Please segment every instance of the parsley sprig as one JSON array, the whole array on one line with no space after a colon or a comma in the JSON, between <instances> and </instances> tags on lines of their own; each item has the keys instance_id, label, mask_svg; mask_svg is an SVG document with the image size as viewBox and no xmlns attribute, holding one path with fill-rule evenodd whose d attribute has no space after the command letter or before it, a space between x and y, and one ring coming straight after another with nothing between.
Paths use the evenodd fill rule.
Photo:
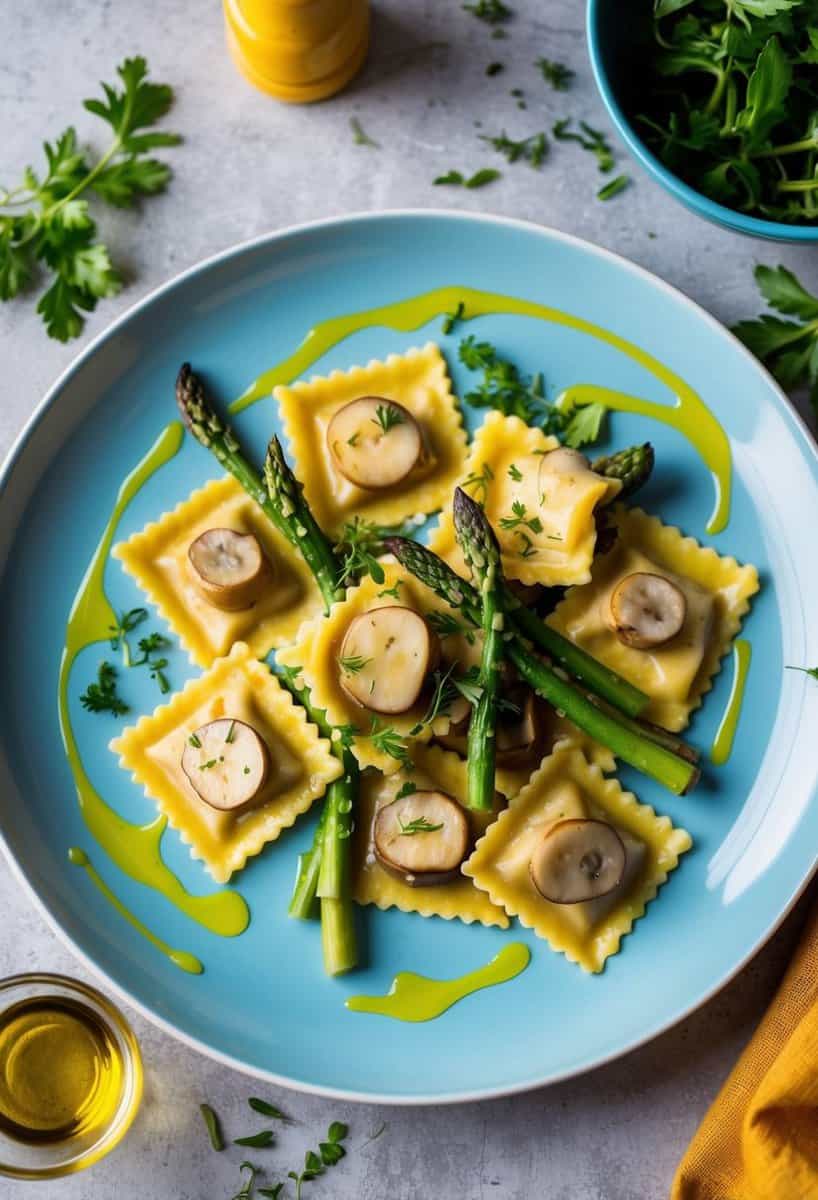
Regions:
<instances>
[{"instance_id":1,"label":"parsley sprig","mask_svg":"<svg viewBox=\"0 0 818 1200\"><path fill-rule=\"evenodd\" d=\"M437 177L432 181L435 186L447 185L462 186L472 190L483 187L501 177L501 172L491 168L481 168L470 176L466 177L459 171L452 169L445 174Z\"/></svg>"},{"instance_id":2,"label":"parsley sprig","mask_svg":"<svg viewBox=\"0 0 818 1200\"><path fill-rule=\"evenodd\" d=\"M381 525L357 515L343 525L335 545L335 552L341 564L338 586L342 586L358 580L367 574L378 584L385 583L385 573L378 557L385 552L385 539L391 536L409 536L415 527L412 522L391 526Z\"/></svg>"},{"instance_id":3,"label":"parsley sprig","mask_svg":"<svg viewBox=\"0 0 818 1200\"><path fill-rule=\"evenodd\" d=\"M508 21L513 17L513 10L500 0L474 0L474 3L464 3L462 6L465 11L469 12L481 21L491 25L498 25Z\"/></svg>"},{"instance_id":4,"label":"parsley sprig","mask_svg":"<svg viewBox=\"0 0 818 1200\"><path fill-rule=\"evenodd\" d=\"M603 132L593 128L584 121L580 121L578 131L571 128L572 121L569 117L556 121L552 129L553 136L560 141L577 143L583 149L596 156L599 172L607 173L613 168L614 162L613 150Z\"/></svg>"},{"instance_id":5,"label":"parsley sprig","mask_svg":"<svg viewBox=\"0 0 818 1200\"><path fill-rule=\"evenodd\" d=\"M45 170L38 173L28 166L18 187L0 189L0 300L8 301L29 287L40 269L51 275L50 285L36 305L50 336L64 342L79 335L84 325L83 313L92 311L100 299L113 295L121 287L121 278L112 263L108 248L99 240L84 192L117 207L131 207L141 198L164 190L171 173L168 166L148 153L156 148L177 145L180 136L162 131L141 132L155 125L171 106L173 94L169 85L148 82L146 59L139 57L124 60L117 70L121 86L103 84L104 99L86 99L83 107L106 122L114 133L108 148L94 164L79 145L74 127L69 127L53 142L44 142Z\"/></svg>"},{"instance_id":6,"label":"parsley sprig","mask_svg":"<svg viewBox=\"0 0 818 1200\"><path fill-rule=\"evenodd\" d=\"M545 81L556 91L566 91L574 77L575 72L561 62L541 57L534 64L540 71Z\"/></svg>"},{"instance_id":7,"label":"parsley sprig","mask_svg":"<svg viewBox=\"0 0 818 1200\"><path fill-rule=\"evenodd\" d=\"M498 152L504 155L511 164L521 160L530 164L533 168L537 169L541 166L547 155L549 146L545 132L539 132L517 141L509 138L503 130L500 135L494 136L480 135L480 139L488 143Z\"/></svg>"},{"instance_id":8,"label":"parsley sprig","mask_svg":"<svg viewBox=\"0 0 818 1200\"><path fill-rule=\"evenodd\" d=\"M818 298L807 291L792 272L781 266L774 269L760 264L755 270L755 278L762 295L772 309L798 320L786 320L766 313L754 320L745 320L734 326L733 331L740 339L767 367L785 390L792 391L802 386L809 386L811 404L818 419Z\"/></svg>"},{"instance_id":9,"label":"parsley sprig","mask_svg":"<svg viewBox=\"0 0 818 1200\"><path fill-rule=\"evenodd\" d=\"M123 701L117 691L117 672L113 665L106 661L99 663L97 681L90 683L80 697L80 702L87 711L95 713L109 712L115 716L123 715L130 711L128 704Z\"/></svg>"}]
</instances>

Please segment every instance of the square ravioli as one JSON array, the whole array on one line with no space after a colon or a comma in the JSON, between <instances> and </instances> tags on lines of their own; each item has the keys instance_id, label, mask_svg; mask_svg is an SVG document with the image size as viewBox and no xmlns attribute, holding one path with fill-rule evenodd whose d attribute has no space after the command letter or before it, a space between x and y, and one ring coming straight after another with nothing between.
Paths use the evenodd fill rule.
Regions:
<instances>
[{"instance_id":1,"label":"square ravioli","mask_svg":"<svg viewBox=\"0 0 818 1200\"><path fill-rule=\"evenodd\" d=\"M257 660L246 645L237 642L229 656L218 660L205 675L188 682L183 690L111 742L111 749L120 756L120 763L144 789L189 846L192 858L202 860L213 879L222 884L306 811L342 771L330 745L307 720L306 713L281 686L267 666ZM264 745L265 769L259 776L259 790L240 809L216 808L201 798L182 765L182 757L199 747L199 757L214 756L188 768L191 772L217 769L221 757L202 745L196 731L216 721L225 726L224 743L241 745L235 731L239 725L243 734L249 726L244 774L250 775L257 762L253 735Z\"/></svg>"},{"instance_id":2,"label":"square ravioli","mask_svg":"<svg viewBox=\"0 0 818 1200\"><path fill-rule=\"evenodd\" d=\"M597 538L595 509L610 502L621 489L621 483L595 474L576 452L560 447L558 440L516 418L491 411L475 435L464 470L464 486L482 502L500 544L505 577L530 585L556 586L583 583L588 581ZM456 541L450 498L428 545L461 574L466 574L462 555Z\"/></svg>"},{"instance_id":3,"label":"square ravioli","mask_svg":"<svg viewBox=\"0 0 818 1200\"><path fill-rule=\"evenodd\" d=\"M432 344L351 369L273 389L293 454L294 468L318 523L329 533L336 533L354 513L380 524L397 524L416 515L438 511L449 498L463 470L467 440L458 403L451 390L445 361L436 345ZM422 452L413 463L411 451L403 447L408 475L398 481L358 486L360 462L349 472L356 482L343 474L327 441L330 422L341 409L363 398L375 398L402 406L409 414L405 421L396 420L397 434L419 433ZM338 443L342 453L360 455L365 442L376 467L387 462L382 450L350 426ZM380 436L375 420L364 422L371 433ZM388 424L380 433L389 437Z\"/></svg>"},{"instance_id":4,"label":"square ravioli","mask_svg":"<svg viewBox=\"0 0 818 1200\"><path fill-rule=\"evenodd\" d=\"M678 732L688 724L691 712L700 705L749 608L749 600L760 588L756 568L750 565L741 566L731 557L723 557L641 510L618 506L613 514L619 535L611 551L596 558L590 583L571 590L547 619L549 624L652 697L643 717L669 730ZM664 644L651 649L640 649L624 644L607 623L612 591L624 579L634 573L658 574L673 582L685 597L684 623L678 633Z\"/></svg>"},{"instance_id":5,"label":"square ravioli","mask_svg":"<svg viewBox=\"0 0 818 1200\"><path fill-rule=\"evenodd\" d=\"M342 659L341 652L345 637L352 623L365 614L381 609L408 608L425 619L448 608L434 593L394 561L382 560L385 578L380 585L369 575L348 591L344 599L334 604L329 615L316 618L302 628L294 644L278 652L278 662L289 669L297 668L317 708L325 710L331 725L350 727L357 735L352 737L351 748L362 767L376 767L385 774L398 771L405 745L447 733L452 720L446 711L428 720L431 688L426 686L408 710L385 715L356 700L344 686L356 685L353 677L363 678L361 668L371 662L370 658ZM460 635L444 639L441 652L443 670L456 663L465 669L479 661L480 650L475 640ZM386 747L390 736L397 739L397 754L390 754Z\"/></svg>"},{"instance_id":6,"label":"square ravioli","mask_svg":"<svg viewBox=\"0 0 818 1200\"><path fill-rule=\"evenodd\" d=\"M433 746L415 745L412 754L412 764L389 776L367 772L362 778L353 844L353 897L362 905L373 904L383 910L393 907L426 916L456 917L468 924L474 921L507 929L509 922L506 913L468 879L461 877L449 882L428 886L411 886L384 869L376 859L373 847L374 821L379 810L396 799L399 792L409 784L415 784L418 790L435 790L443 792L463 806L473 841L480 837L495 818L497 813L477 813L465 809L467 789L467 765L455 755Z\"/></svg>"},{"instance_id":7,"label":"square ravioli","mask_svg":"<svg viewBox=\"0 0 818 1200\"><path fill-rule=\"evenodd\" d=\"M575 749L562 749L550 756L478 843L462 870L496 903L573 962L589 972L601 972L607 958L618 951L620 943L678 863L679 856L692 846L690 835L623 790L616 779L607 779ZM590 822L600 822L616 831L617 847L624 851L619 882L606 894L576 902L547 900L533 882L530 863L550 834L562 823ZM575 883L562 860L540 866L552 886L567 890Z\"/></svg>"},{"instance_id":8,"label":"square ravioli","mask_svg":"<svg viewBox=\"0 0 818 1200\"><path fill-rule=\"evenodd\" d=\"M177 635L195 665L206 668L217 658L226 655L235 642L246 642L255 657L264 658L270 650L292 641L303 621L324 610L321 593L301 555L276 528L230 474L193 492L187 500L112 550ZM193 542L207 531L224 529L255 536L272 575L255 601L246 607L228 611L211 602L197 583L188 552Z\"/></svg>"}]
</instances>

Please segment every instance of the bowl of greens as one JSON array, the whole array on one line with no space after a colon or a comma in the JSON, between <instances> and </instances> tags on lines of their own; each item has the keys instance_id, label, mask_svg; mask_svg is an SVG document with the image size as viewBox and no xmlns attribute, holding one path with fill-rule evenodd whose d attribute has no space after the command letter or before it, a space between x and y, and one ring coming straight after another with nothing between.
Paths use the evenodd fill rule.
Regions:
<instances>
[{"instance_id":1,"label":"bowl of greens","mask_svg":"<svg viewBox=\"0 0 818 1200\"><path fill-rule=\"evenodd\" d=\"M592 66L603 101L627 146L652 177L690 209L712 221L742 233L783 241L818 241L818 28L813 0L646 0L642 0L623 22L617 0L588 0L587 35Z\"/></svg>"}]
</instances>

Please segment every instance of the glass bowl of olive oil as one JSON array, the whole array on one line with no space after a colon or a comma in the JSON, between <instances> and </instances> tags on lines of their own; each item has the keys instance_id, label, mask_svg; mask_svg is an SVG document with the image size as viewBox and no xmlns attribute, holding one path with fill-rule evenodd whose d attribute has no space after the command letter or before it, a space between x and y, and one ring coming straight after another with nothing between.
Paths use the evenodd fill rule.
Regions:
<instances>
[{"instance_id":1,"label":"glass bowl of olive oil","mask_svg":"<svg viewBox=\"0 0 818 1200\"><path fill-rule=\"evenodd\" d=\"M104 996L85 984L54 974L19 975L0 981L0 1175L23 1179L52 1178L81 1170L108 1154L123 1138L138 1111L142 1090L142 1064L138 1045L124 1017Z\"/></svg>"}]
</instances>

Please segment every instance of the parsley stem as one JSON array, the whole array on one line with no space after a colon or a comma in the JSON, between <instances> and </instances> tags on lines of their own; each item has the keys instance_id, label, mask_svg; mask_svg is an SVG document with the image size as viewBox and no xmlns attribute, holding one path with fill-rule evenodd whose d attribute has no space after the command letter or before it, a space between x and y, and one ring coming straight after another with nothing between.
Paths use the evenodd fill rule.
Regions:
<instances>
[{"instance_id":1,"label":"parsley stem","mask_svg":"<svg viewBox=\"0 0 818 1200\"><path fill-rule=\"evenodd\" d=\"M818 190L818 179L803 179L801 180L791 180L779 182L776 186L778 191L785 192L810 192Z\"/></svg>"},{"instance_id":2,"label":"parsley stem","mask_svg":"<svg viewBox=\"0 0 818 1200\"><path fill-rule=\"evenodd\" d=\"M752 156L754 158L766 158L777 157L789 154L803 152L818 149L818 137L813 136L799 141L772 147L768 149L755 152Z\"/></svg>"}]
</instances>

